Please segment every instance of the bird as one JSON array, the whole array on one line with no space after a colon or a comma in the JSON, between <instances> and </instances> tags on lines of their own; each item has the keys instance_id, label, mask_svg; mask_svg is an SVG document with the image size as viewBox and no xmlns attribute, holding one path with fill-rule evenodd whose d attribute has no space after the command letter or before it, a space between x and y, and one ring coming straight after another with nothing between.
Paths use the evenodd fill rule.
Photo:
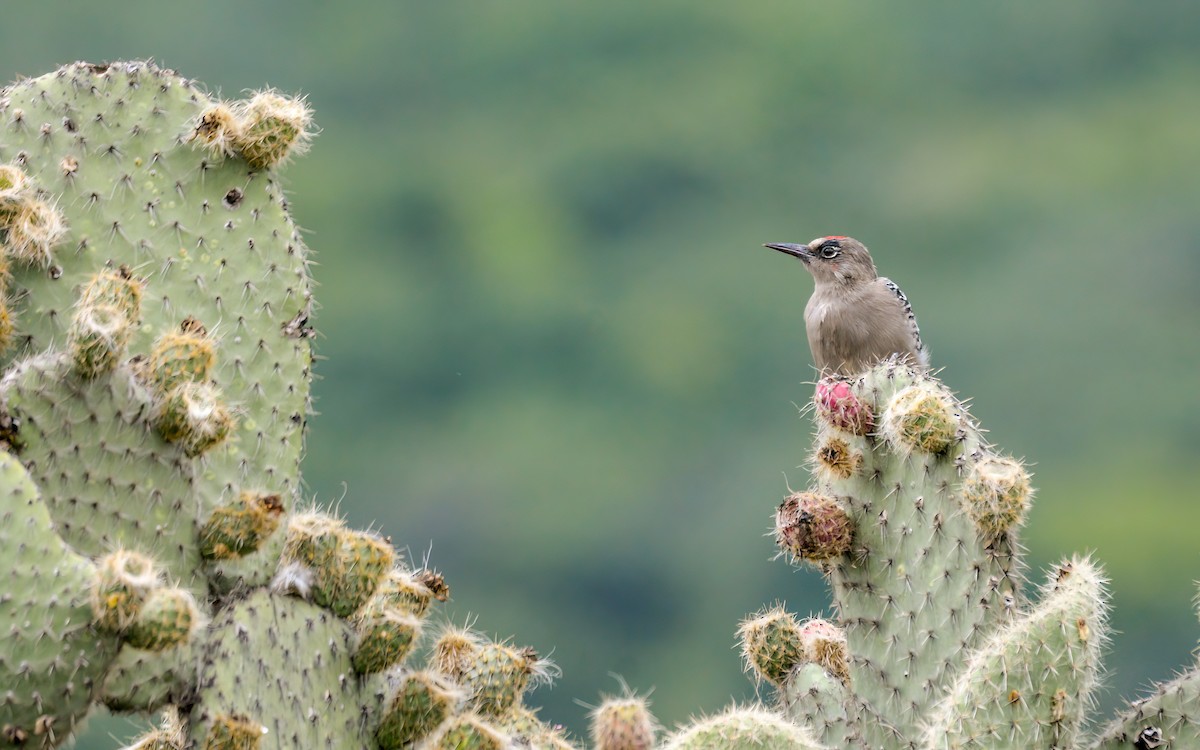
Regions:
<instances>
[{"instance_id":1,"label":"bird","mask_svg":"<svg viewBox=\"0 0 1200 750\"><path fill-rule=\"evenodd\" d=\"M769 243L763 245L799 259L815 280L815 289L806 306L804 315L808 340L815 364L821 375L854 376L882 361L895 359L924 369L930 365L911 303L896 283L879 275L867 247L855 238L835 235L816 238L807 244Z\"/></svg>"}]
</instances>

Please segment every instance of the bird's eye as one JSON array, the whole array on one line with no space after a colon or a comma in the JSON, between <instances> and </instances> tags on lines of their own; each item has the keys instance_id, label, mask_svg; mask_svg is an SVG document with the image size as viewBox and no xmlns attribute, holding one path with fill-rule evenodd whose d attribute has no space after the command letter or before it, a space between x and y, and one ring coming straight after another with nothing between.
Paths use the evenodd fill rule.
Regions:
<instances>
[{"instance_id":1,"label":"bird's eye","mask_svg":"<svg viewBox=\"0 0 1200 750\"><path fill-rule=\"evenodd\" d=\"M824 259L832 259L836 257L840 254L840 250L836 247L832 246L825 246L819 249L820 256Z\"/></svg>"}]
</instances>

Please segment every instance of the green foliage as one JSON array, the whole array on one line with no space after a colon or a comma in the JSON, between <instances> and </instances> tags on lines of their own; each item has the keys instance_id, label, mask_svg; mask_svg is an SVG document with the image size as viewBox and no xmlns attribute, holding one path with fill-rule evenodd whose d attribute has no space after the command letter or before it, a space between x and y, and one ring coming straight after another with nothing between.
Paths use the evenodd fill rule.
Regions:
<instances>
[{"instance_id":1,"label":"green foliage","mask_svg":"<svg viewBox=\"0 0 1200 750\"><path fill-rule=\"evenodd\" d=\"M243 491L236 499L215 509L200 530L201 556L211 559L223 559L240 557L256 550L272 535L279 525L283 507L279 495Z\"/></svg>"},{"instance_id":2,"label":"green foliage","mask_svg":"<svg viewBox=\"0 0 1200 750\"><path fill-rule=\"evenodd\" d=\"M591 713L591 737L595 750L649 750L655 746L658 729L657 722L651 713L646 699L630 694L626 691L627 695L607 699Z\"/></svg>"},{"instance_id":3,"label":"green foliage","mask_svg":"<svg viewBox=\"0 0 1200 750\"><path fill-rule=\"evenodd\" d=\"M132 647L146 650L159 651L187 642L200 622L196 603L189 592L180 589L160 587L151 593L141 607L137 618L132 622L125 635L126 642Z\"/></svg>"}]
</instances>

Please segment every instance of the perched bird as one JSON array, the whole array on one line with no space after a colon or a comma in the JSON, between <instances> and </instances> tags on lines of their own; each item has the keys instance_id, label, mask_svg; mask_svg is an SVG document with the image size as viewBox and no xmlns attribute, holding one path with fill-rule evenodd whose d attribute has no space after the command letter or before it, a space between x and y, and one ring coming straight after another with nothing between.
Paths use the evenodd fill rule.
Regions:
<instances>
[{"instance_id":1,"label":"perched bird","mask_svg":"<svg viewBox=\"0 0 1200 750\"><path fill-rule=\"evenodd\" d=\"M916 319L908 299L893 281L879 276L867 248L857 240L843 236L829 236L816 239L807 244L771 243L763 245L800 259L815 281L815 289L804 310L807 336L816 366L823 374L853 375L861 373L877 362L893 357L924 367L928 366L928 355L922 343Z\"/></svg>"}]
</instances>

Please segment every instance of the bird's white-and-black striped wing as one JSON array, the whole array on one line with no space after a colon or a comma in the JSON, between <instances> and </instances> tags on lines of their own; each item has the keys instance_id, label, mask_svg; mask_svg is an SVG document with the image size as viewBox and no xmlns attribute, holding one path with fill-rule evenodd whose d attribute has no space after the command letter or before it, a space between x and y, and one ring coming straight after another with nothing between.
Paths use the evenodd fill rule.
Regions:
<instances>
[{"instance_id":1,"label":"bird's white-and-black striped wing","mask_svg":"<svg viewBox=\"0 0 1200 750\"><path fill-rule=\"evenodd\" d=\"M895 295L901 304L905 315L910 326L915 340L915 348L921 365L928 366L928 354L921 339L919 327L911 304L907 297L896 283L885 277L880 277L877 281L882 284Z\"/></svg>"}]
</instances>

